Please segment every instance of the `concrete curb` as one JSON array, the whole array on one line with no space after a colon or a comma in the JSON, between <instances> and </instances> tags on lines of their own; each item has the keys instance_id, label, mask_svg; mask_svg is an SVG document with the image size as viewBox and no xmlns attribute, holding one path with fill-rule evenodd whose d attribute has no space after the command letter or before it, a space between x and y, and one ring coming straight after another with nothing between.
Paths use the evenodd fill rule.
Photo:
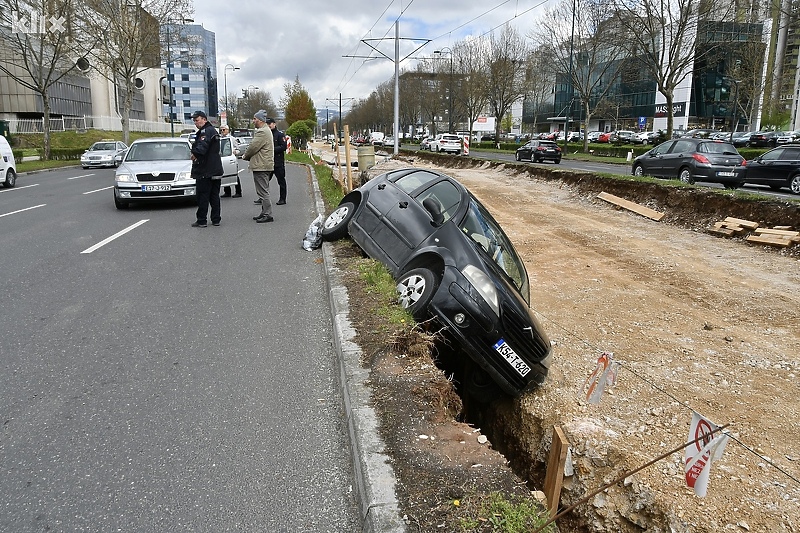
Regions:
<instances>
[{"instance_id":1,"label":"concrete curb","mask_svg":"<svg viewBox=\"0 0 800 533\"><path fill-rule=\"evenodd\" d=\"M389 457L385 452L385 446L378 432L378 417L370 406L371 392L367 382L370 372L361 365L362 350L351 340L357 335L349 320L349 300L329 244L324 242L322 250L333 320L333 342L339 365L339 377L343 392L348 431L352 454L357 496L359 500L362 522L362 533L404 533L408 530L401 517L395 490L396 481ZM325 208L317 182L316 174L312 166L308 165L311 173L317 212L324 215Z\"/></svg>"}]
</instances>

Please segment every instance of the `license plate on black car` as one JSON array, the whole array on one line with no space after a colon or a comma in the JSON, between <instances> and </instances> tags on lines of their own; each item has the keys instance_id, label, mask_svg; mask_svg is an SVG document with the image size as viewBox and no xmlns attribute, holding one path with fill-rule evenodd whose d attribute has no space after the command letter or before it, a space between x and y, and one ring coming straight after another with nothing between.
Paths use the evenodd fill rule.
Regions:
<instances>
[{"instance_id":1,"label":"license plate on black car","mask_svg":"<svg viewBox=\"0 0 800 533\"><path fill-rule=\"evenodd\" d=\"M515 352L502 338L495 343L494 348L520 375L524 377L529 373L531 369Z\"/></svg>"},{"instance_id":2,"label":"license plate on black car","mask_svg":"<svg viewBox=\"0 0 800 533\"><path fill-rule=\"evenodd\" d=\"M718 176L723 177L733 177L735 176L735 172L731 171L718 171L717 174Z\"/></svg>"}]
</instances>

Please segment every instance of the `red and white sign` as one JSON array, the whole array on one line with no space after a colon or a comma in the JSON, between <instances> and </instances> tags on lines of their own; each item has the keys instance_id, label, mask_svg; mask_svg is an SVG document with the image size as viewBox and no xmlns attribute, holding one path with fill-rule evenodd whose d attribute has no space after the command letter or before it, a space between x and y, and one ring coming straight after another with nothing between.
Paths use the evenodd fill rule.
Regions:
<instances>
[{"instance_id":1,"label":"red and white sign","mask_svg":"<svg viewBox=\"0 0 800 533\"><path fill-rule=\"evenodd\" d=\"M465 155L469 155L469 144L470 140L469 135L465 135L461 138L463 139L462 148L462 154Z\"/></svg>"},{"instance_id":2,"label":"red and white sign","mask_svg":"<svg viewBox=\"0 0 800 533\"><path fill-rule=\"evenodd\" d=\"M712 461L721 459L729 435L722 432L712 433L718 427L700 415L694 412L687 442L698 440L685 448L685 477L688 487L693 488L697 497L705 497L707 492L708 480Z\"/></svg>"},{"instance_id":3,"label":"red and white sign","mask_svg":"<svg viewBox=\"0 0 800 533\"><path fill-rule=\"evenodd\" d=\"M619 363L613 360L613 353L609 352L604 352L598 357L595 368L584 384L583 389L585 393L586 399L590 404L598 404L604 391L606 386L611 387L615 384Z\"/></svg>"},{"instance_id":4,"label":"red and white sign","mask_svg":"<svg viewBox=\"0 0 800 533\"><path fill-rule=\"evenodd\" d=\"M286 153L292 153L292 144L291 137L288 135L285 136L287 146Z\"/></svg>"}]
</instances>

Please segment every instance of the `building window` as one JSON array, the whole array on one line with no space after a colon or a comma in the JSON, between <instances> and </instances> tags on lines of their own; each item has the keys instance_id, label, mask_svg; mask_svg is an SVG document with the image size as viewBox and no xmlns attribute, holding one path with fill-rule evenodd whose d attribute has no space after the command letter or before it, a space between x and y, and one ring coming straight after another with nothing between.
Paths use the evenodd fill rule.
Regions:
<instances>
[{"instance_id":1,"label":"building window","mask_svg":"<svg viewBox=\"0 0 800 533\"><path fill-rule=\"evenodd\" d=\"M189 81L189 74L182 74L181 77L181 81Z\"/></svg>"},{"instance_id":2,"label":"building window","mask_svg":"<svg viewBox=\"0 0 800 533\"><path fill-rule=\"evenodd\" d=\"M193 114L189 112L185 112L184 115L184 120L188 120L192 118L191 115Z\"/></svg>"},{"instance_id":3,"label":"building window","mask_svg":"<svg viewBox=\"0 0 800 533\"><path fill-rule=\"evenodd\" d=\"M183 100L183 106L186 107L191 107L191 101L189 100Z\"/></svg>"},{"instance_id":4,"label":"building window","mask_svg":"<svg viewBox=\"0 0 800 533\"><path fill-rule=\"evenodd\" d=\"M181 61L181 68L189 68L189 64L188 61Z\"/></svg>"},{"instance_id":5,"label":"building window","mask_svg":"<svg viewBox=\"0 0 800 533\"><path fill-rule=\"evenodd\" d=\"M185 94L190 94L190 88L188 87L182 87L182 93Z\"/></svg>"}]
</instances>

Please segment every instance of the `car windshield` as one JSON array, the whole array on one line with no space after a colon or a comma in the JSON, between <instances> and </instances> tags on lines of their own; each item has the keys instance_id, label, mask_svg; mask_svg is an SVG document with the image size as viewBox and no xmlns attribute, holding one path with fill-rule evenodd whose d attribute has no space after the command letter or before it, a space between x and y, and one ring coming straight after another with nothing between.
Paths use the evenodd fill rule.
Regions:
<instances>
[{"instance_id":1,"label":"car windshield","mask_svg":"<svg viewBox=\"0 0 800 533\"><path fill-rule=\"evenodd\" d=\"M131 146L126 157L126 161L150 161L173 160L188 160L192 158L188 143L168 142L146 142Z\"/></svg>"},{"instance_id":2,"label":"car windshield","mask_svg":"<svg viewBox=\"0 0 800 533\"><path fill-rule=\"evenodd\" d=\"M112 141L108 143L96 143L89 149L92 151L105 151L116 150L116 145Z\"/></svg>"},{"instance_id":3,"label":"car windshield","mask_svg":"<svg viewBox=\"0 0 800 533\"><path fill-rule=\"evenodd\" d=\"M507 237L485 208L479 203L473 199L469 203L469 208L461 226L462 231L484 251L500 268L510 279L525 300L529 304L529 295L527 274L523 264Z\"/></svg>"}]
</instances>

